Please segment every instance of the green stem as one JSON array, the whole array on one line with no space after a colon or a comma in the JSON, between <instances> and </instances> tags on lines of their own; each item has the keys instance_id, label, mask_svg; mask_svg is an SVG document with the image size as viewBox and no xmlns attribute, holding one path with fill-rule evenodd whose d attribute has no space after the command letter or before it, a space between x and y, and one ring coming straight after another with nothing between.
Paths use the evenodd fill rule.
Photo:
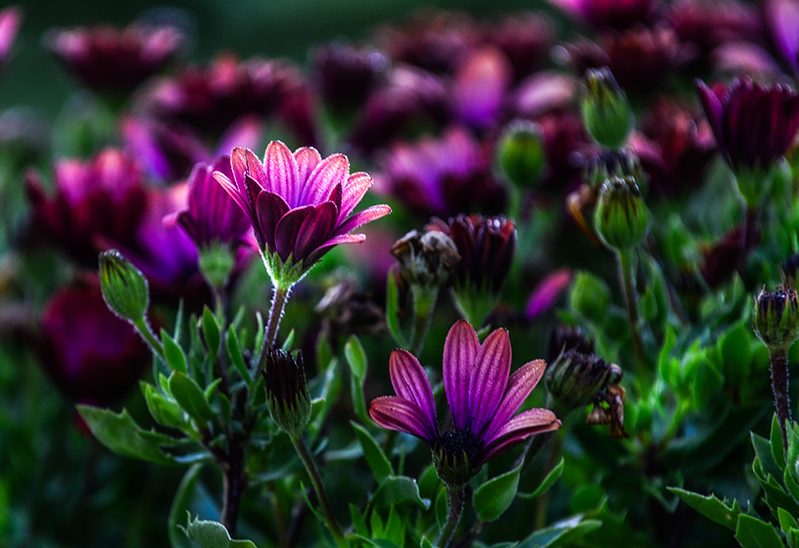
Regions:
<instances>
[{"instance_id":1,"label":"green stem","mask_svg":"<svg viewBox=\"0 0 799 548\"><path fill-rule=\"evenodd\" d=\"M264 349L268 349L274 347L277 337L281 320L291 291L291 287L287 287L274 286L272 300L267 325L265 329L265 334Z\"/></svg>"},{"instance_id":2,"label":"green stem","mask_svg":"<svg viewBox=\"0 0 799 548\"><path fill-rule=\"evenodd\" d=\"M164 352L162 344L154 335L150 326L145 317L142 317L132 323L140 335L150 348L152 352L156 354L159 358L164 359Z\"/></svg>"},{"instance_id":3,"label":"green stem","mask_svg":"<svg viewBox=\"0 0 799 548\"><path fill-rule=\"evenodd\" d=\"M644 357L642 341L639 330L638 307L635 286L635 277L634 258L633 251L629 249L621 249L617 251L617 259L619 272L620 284L623 290L625 303L627 310L632 340L636 358L636 363L639 365L643 363Z\"/></svg>"},{"instance_id":4,"label":"green stem","mask_svg":"<svg viewBox=\"0 0 799 548\"><path fill-rule=\"evenodd\" d=\"M417 285L412 288L414 311L414 322L411 335L410 351L415 355L419 356L423 349L425 340L431 324L438 296L438 287L431 288Z\"/></svg>"},{"instance_id":5,"label":"green stem","mask_svg":"<svg viewBox=\"0 0 799 548\"><path fill-rule=\"evenodd\" d=\"M447 485L447 496L449 512L447 520L440 533L437 545L440 548L446 548L451 541L454 535L461 518L463 512L465 497L464 498L465 491L463 486L455 486Z\"/></svg>"},{"instance_id":6,"label":"green stem","mask_svg":"<svg viewBox=\"0 0 799 548\"><path fill-rule=\"evenodd\" d=\"M298 455L306 470L318 499L327 527L333 536L335 541L338 546L346 547L347 545L342 532L333 514L331 505L328 497L318 468L301 436L290 436L292 442Z\"/></svg>"}]
</instances>

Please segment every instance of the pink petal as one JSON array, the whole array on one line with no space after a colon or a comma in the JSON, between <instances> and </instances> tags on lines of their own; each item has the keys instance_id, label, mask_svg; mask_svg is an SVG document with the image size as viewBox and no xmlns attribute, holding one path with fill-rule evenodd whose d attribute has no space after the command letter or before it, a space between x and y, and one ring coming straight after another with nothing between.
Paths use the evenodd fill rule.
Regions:
<instances>
[{"instance_id":1,"label":"pink petal","mask_svg":"<svg viewBox=\"0 0 799 548\"><path fill-rule=\"evenodd\" d=\"M525 311L526 318L531 321L550 310L557 302L565 290L571 282L572 274L569 269L560 269L549 275L539 283L528 301Z\"/></svg>"},{"instance_id":2,"label":"pink petal","mask_svg":"<svg viewBox=\"0 0 799 548\"><path fill-rule=\"evenodd\" d=\"M526 364L514 372L510 378L502 401L498 407L482 438L488 440L515 414L541 379L546 368L546 362L542 360L535 360Z\"/></svg>"},{"instance_id":3,"label":"pink petal","mask_svg":"<svg viewBox=\"0 0 799 548\"><path fill-rule=\"evenodd\" d=\"M236 185L239 190L243 195L247 194L248 188L246 180L246 175L248 175L263 188L267 180L266 173L260 160L251 150L241 147L235 147L231 152L231 167Z\"/></svg>"},{"instance_id":4,"label":"pink petal","mask_svg":"<svg viewBox=\"0 0 799 548\"><path fill-rule=\"evenodd\" d=\"M561 426L561 422L551 410L535 408L523 412L506 422L484 446L482 462L486 461L504 448L522 441L534 435L555 430Z\"/></svg>"},{"instance_id":5,"label":"pink petal","mask_svg":"<svg viewBox=\"0 0 799 548\"><path fill-rule=\"evenodd\" d=\"M707 119L710 124L716 139L719 144L723 139L722 116L723 118L723 106L719 97L716 92L699 79L696 83L697 88L705 113Z\"/></svg>"},{"instance_id":6,"label":"pink petal","mask_svg":"<svg viewBox=\"0 0 799 548\"><path fill-rule=\"evenodd\" d=\"M349 167L349 160L344 154L333 154L318 163L309 176L302 193L301 204L317 204L323 201L329 196L335 185L344 183L348 177Z\"/></svg>"},{"instance_id":7,"label":"pink petal","mask_svg":"<svg viewBox=\"0 0 799 548\"><path fill-rule=\"evenodd\" d=\"M321 156L315 147L301 147L294 152L294 156L298 166L298 173L301 190L301 194L308 179L313 170L321 160Z\"/></svg>"},{"instance_id":8,"label":"pink petal","mask_svg":"<svg viewBox=\"0 0 799 548\"><path fill-rule=\"evenodd\" d=\"M311 212L305 220L297 233L296 241L294 247L294 257L298 260L305 258L319 246L325 242L333 232L338 214L338 209L334 203L330 202L325 202L317 206L314 206Z\"/></svg>"},{"instance_id":9,"label":"pink petal","mask_svg":"<svg viewBox=\"0 0 799 548\"><path fill-rule=\"evenodd\" d=\"M483 344L472 375L469 386L469 416L471 420L470 427L475 434L480 435L493 416L499 404L507 386L511 362L511 346L507 329L497 329L488 336Z\"/></svg>"},{"instance_id":10,"label":"pink petal","mask_svg":"<svg viewBox=\"0 0 799 548\"><path fill-rule=\"evenodd\" d=\"M306 264L312 264L318 260L334 247L337 245L361 243L366 240L366 236L362 234L341 234L333 237L318 247L310 254L306 260Z\"/></svg>"},{"instance_id":11,"label":"pink petal","mask_svg":"<svg viewBox=\"0 0 799 548\"><path fill-rule=\"evenodd\" d=\"M377 424L386 429L409 433L427 441L431 443L437 438L437 432L431 428L427 418L417 405L400 397L392 396L384 396L374 399L370 404L369 413L371 417Z\"/></svg>"},{"instance_id":12,"label":"pink petal","mask_svg":"<svg viewBox=\"0 0 799 548\"><path fill-rule=\"evenodd\" d=\"M368 223L390 214L392 210L388 205L376 205L368 208L353 215L342 223L335 231L340 234L348 233Z\"/></svg>"},{"instance_id":13,"label":"pink petal","mask_svg":"<svg viewBox=\"0 0 799 548\"><path fill-rule=\"evenodd\" d=\"M219 171L214 171L213 177L236 203L247 215L251 215L251 210L247 200L246 195L243 195L236 186L226 175Z\"/></svg>"},{"instance_id":14,"label":"pink petal","mask_svg":"<svg viewBox=\"0 0 799 548\"><path fill-rule=\"evenodd\" d=\"M303 206L303 207L292 209L281 218L277 225L275 233L275 246L274 248L283 260L287 260L289 256L293 254L297 237L300 229L307 218L313 212L313 206Z\"/></svg>"},{"instance_id":15,"label":"pink petal","mask_svg":"<svg viewBox=\"0 0 799 548\"><path fill-rule=\"evenodd\" d=\"M392 352L389 361L389 371L392 384L397 395L416 404L428 420L430 430L436 431L436 414L433 395L429 380L423 368L416 357L406 350L399 349Z\"/></svg>"},{"instance_id":16,"label":"pink petal","mask_svg":"<svg viewBox=\"0 0 799 548\"><path fill-rule=\"evenodd\" d=\"M258 196L256 204L257 217L258 221L255 233L260 245L265 246L272 252L276 251L276 246L275 242L278 223L289 212L289 207L281 197L274 193L267 191L262 191Z\"/></svg>"},{"instance_id":17,"label":"pink petal","mask_svg":"<svg viewBox=\"0 0 799 548\"><path fill-rule=\"evenodd\" d=\"M339 215L340 219L345 219L355 209L371 186L373 182L372 178L365 172L358 172L349 176L347 181L343 188L341 211Z\"/></svg>"},{"instance_id":18,"label":"pink petal","mask_svg":"<svg viewBox=\"0 0 799 548\"><path fill-rule=\"evenodd\" d=\"M461 429L467 427L468 417L468 398L470 382L480 349L480 345L476 332L469 323L463 320L458 320L451 328L445 340L443 355L443 372L446 396L452 414L455 427Z\"/></svg>"},{"instance_id":19,"label":"pink petal","mask_svg":"<svg viewBox=\"0 0 799 548\"><path fill-rule=\"evenodd\" d=\"M271 141L267 147L264 158L264 164L268 183L265 188L281 196L290 207L296 207L299 196L299 180L297 163L289 148L280 141Z\"/></svg>"}]
</instances>

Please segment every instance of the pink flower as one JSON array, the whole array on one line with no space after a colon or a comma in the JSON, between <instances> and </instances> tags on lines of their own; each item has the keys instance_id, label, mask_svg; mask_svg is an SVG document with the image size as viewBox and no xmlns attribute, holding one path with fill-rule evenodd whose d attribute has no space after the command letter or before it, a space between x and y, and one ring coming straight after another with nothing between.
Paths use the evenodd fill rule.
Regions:
<instances>
[{"instance_id":1,"label":"pink flower","mask_svg":"<svg viewBox=\"0 0 799 548\"><path fill-rule=\"evenodd\" d=\"M20 8L15 7L8 7L0 11L0 67L2 67L7 59L18 32L22 17Z\"/></svg>"},{"instance_id":2,"label":"pink flower","mask_svg":"<svg viewBox=\"0 0 799 548\"><path fill-rule=\"evenodd\" d=\"M539 317L548 311L555 305L571 282L572 278L572 274L571 270L563 268L556 271L550 274L540 282L530 297L526 306L525 315L528 320L533 320Z\"/></svg>"}]
</instances>

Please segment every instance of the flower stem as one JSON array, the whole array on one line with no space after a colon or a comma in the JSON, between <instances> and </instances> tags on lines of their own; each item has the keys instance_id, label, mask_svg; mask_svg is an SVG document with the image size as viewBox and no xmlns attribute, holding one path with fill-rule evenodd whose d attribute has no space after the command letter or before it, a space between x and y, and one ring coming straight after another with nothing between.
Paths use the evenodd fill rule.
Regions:
<instances>
[{"instance_id":1,"label":"flower stem","mask_svg":"<svg viewBox=\"0 0 799 548\"><path fill-rule=\"evenodd\" d=\"M430 288L417 285L413 287L414 321L411 337L410 350L414 355L419 356L423 349L425 340L432 321L438 295L438 288L434 287Z\"/></svg>"},{"instance_id":2,"label":"flower stem","mask_svg":"<svg viewBox=\"0 0 799 548\"><path fill-rule=\"evenodd\" d=\"M464 498L465 491L463 486L457 486L447 485L447 496L449 512L447 520L440 533L437 545L440 548L447 548L452 539L459 523L463 512L465 497Z\"/></svg>"},{"instance_id":3,"label":"flower stem","mask_svg":"<svg viewBox=\"0 0 799 548\"><path fill-rule=\"evenodd\" d=\"M272 300L267 325L265 329L265 335L264 348L267 349L271 348L275 345L281 320L291 291L291 287L287 287L275 286L273 290Z\"/></svg>"},{"instance_id":4,"label":"flower stem","mask_svg":"<svg viewBox=\"0 0 799 548\"><path fill-rule=\"evenodd\" d=\"M789 388L788 361L787 350L783 349L770 349L769 355L770 359L771 384L774 399L774 403L782 436L783 445L787 450L787 425L791 420L791 414Z\"/></svg>"},{"instance_id":5,"label":"flower stem","mask_svg":"<svg viewBox=\"0 0 799 548\"><path fill-rule=\"evenodd\" d=\"M638 311L638 307L635 286L635 279L634 258L632 250L626 249L620 249L616 252L618 265L620 284L622 288L630 326L631 336L636 358L636 364L642 364L644 358L642 341L639 330Z\"/></svg>"},{"instance_id":6,"label":"flower stem","mask_svg":"<svg viewBox=\"0 0 799 548\"><path fill-rule=\"evenodd\" d=\"M132 323L140 335L150 348L153 353L157 355L160 359L164 360L164 352L162 344L154 335L150 326L145 317L142 317Z\"/></svg>"},{"instance_id":7,"label":"flower stem","mask_svg":"<svg viewBox=\"0 0 799 548\"><path fill-rule=\"evenodd\" d=\"M298 455L306 470L316 494L327 526L333 536L335 541L338 546L347 546L342 532L333 514L331 505L328 497L318 468L301 436L290 436L292 442Z\"/></svg>"},{"instance_id":8,"label":"flower stem","mask_svg":"<svg viewBox=\"0 0 799 548\"><path fill-rule=\"evenodd\" d=\"M221 513L221 522L226 528L231 536L235 535L239 514L241 499L247 486L247 481L244 469L244 450L243 445L239 443L235 443L231 448L227 461L224 465L223 486L223 503Z\"/></svg>"}]
</instances>

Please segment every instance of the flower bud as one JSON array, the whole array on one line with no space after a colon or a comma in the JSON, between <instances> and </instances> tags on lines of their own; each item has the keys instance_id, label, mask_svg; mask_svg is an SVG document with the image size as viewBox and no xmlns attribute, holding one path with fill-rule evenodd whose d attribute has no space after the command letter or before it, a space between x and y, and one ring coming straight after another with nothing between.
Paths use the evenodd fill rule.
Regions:
<instances>
[{"instance_id":1,"label":"flower bud","mask_svg":"<svg viewBox=\"0 0 799 548\"><path fill-rule=\"evenodd\" d=\"M527 188L537 181L545 165L545 153L543 139L538 125L527 121L516 121L508 126L499 142L497 160L501 171L505 178L518 188Z\"/></svg>"},{"instance_id":2,"label":"flower bud","mask_svg":"<svg viewBox=\"0 0 799 548\"><path fill-rule=\"evenodd\" d=\"M265 353L262 371L265 381L265 389L272 417L276 424L289 435L299 435L307 425L310 419L311 407L310 396L307 386L303 364L302 355L298 354L296 358L291 354L280 349L269 349Z\"/></svg>"},{"instance_id":3,"label":"flower bud","mask_svg":"<svg viewBox=\"0 0 799 548\"><path fill-rule=\"evenodd\" d=\"M770 350L787 350L799 337L799 296L796 290L788 287L778 286L775 291L768 291L762 289L755 301L753 316L753 327L756 334Z\"/></svg>"},{"instance_id":4,"label":"flower bud","mask_svg":"<svg viewBox=\"0 0 799 548\"><path fill-rule=\"evenodd\" d=\"M582 111L585 128L595 141L606 148L615 149L621 148L626 142L633 125L633 113L625 95L613 75L608 68L604 67L599 69L589 69L585 74L586 94L582 102Z\"/></svg>"},{"instance_id":5,"label":"flower bud","mask_svg":"<svg viewBox=\"0 0 799 548\"><path fill-rule=\"evenodd\" d=\"M455 428L443 433L433 446L433 458L437 473L440 479L449 486L462 486L469 482L479 469L480 440L468 429L460 429Z\"/></svg>"},{"instance_id":6,"label":"flower bud","mask_svg":"<svg viewBox=\"0 0 799 548\"><path fill-rule=\"evenodd\" d=\"M609 364L603 359L593 353L589 354L583 353L578 350L572 349L564 351L557 360L548 368L545 382L548 391L558 406L562 409L569 411L586 405L596 400L599 392L611 385L618 384L622 377L622 369L614 364Z\"/></svg>"},{"instance_id":7,"label":"flower bud","mask_svg":"<svg viewBox=\"0 0 799 548\"><path fill-rule=\"evenodd\" d=\"M396 242L391 249L392 254L398 259L400 273L409 284L426 287L441 287L448 282L451 274L460 261L460 256L453 240L445 233L438 231L430 231L422 233L413 229Z\"/></svg>"},{"instance_id":8,"label":"flower bud","mask_svg":"<svg viewBox=\"0 0 799 548\"><path fill-rule=\"evenodd\" d=\"M594 217L595 229L602 240L607 246L616 250L629 249L639 244L645 236L649 228L650 220L650 213L642 197L635 180L631 177L620 178L612 177L604 182L601 187Z\"/></svg>"},{"instance_id":9,"label":"flower bud","mask_svg":"<svg viewBox=\"0 0 799 548\"><path fill-rule=\"evenodd\" d=\"M230 275L233 270L235 263L235 259L231 250L227 245L217 244L204 247L199 249L199 253L198 264L201 272L208 285L213 288L223 288L227 285Z\"/></svg>"},{"instance_id":10,"label":"flower bud","mask_svg":"<svg viewBox=\"0 0 799 548\"><path fill-rule=\"evenodd\" d=\"M577 312L585 318L594 322L601 322L607 317L607 313L611 302L611 297L610 290L605 282L599 278L588 272L578 272L573 281L570 298L571 307Z\"/></svg>"},{"instance_id":11,"label":"flower bud","mask_svg":"<svg viewBox=\"0 0 799 548\"><path fill-rule=\"evenodd\" d=\"M128 261L116 250L108 250L100 254L99 261L100 280L103 297L109 309L121 318L133 322L141 320L147 312L149 300L148 283L141 271Z\"/></svg>"},{"instance_id":12,"label":"flower bud","mask_svg":"<svg viewBox=\"0 0 799 548\"><path fill-rule=\"evenodd\" d=\"M547 360L549 363L553 363L564 353L570 350L575 350L584 354L592 354L594 351L594 342L587 336L582 328L578 326L558 325L551 331L548 345Z\"/></svg>"},{"instance_id":13,"label":"flower bud","mask_svg":"<svg viewBox=\"0 0 799 548\"><path fill-rule=\"evenodd\" d=\"M598 190L604 181L612 177L633 177L637 182L646 180L646 174L641 166L639 158L630 148L625 147L619 150L605 150L593 155L584 162L586 183L593 189Z\"/></svg>"}]
</instances>

